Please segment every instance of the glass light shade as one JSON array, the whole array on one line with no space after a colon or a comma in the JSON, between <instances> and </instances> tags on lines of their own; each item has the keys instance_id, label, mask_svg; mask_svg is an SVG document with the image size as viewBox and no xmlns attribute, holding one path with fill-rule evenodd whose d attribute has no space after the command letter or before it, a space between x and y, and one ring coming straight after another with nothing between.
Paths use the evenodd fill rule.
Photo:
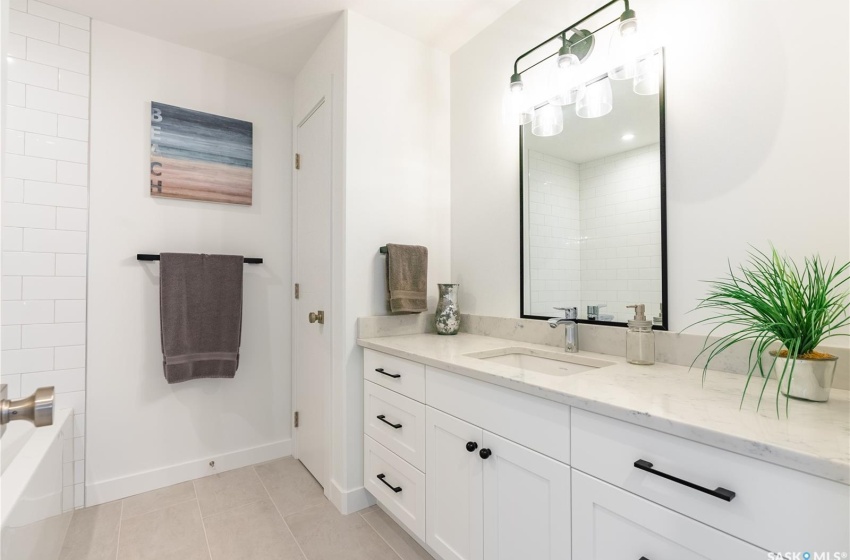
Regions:
<instances>
[{"instance_id":1,"label":"glass light shade","mask_svg":"<svg viewBox=\"0 0 850 560\"><path fill-rule=\"evenodd\" d=\"M521 82L517 83L512 83L506 90L503 97L503 122L507 125L524 125L532 121L534 110L531 101Z\"/></svg>"},{"instance_id":2,"label":"glass light shade","mask_svg":"<svg viewBox=\"0 0 850 560\"><path fill-rule=\"evenodd\" d=\"M576 113L578 117L585 118L595 118L603 116L611 112L613 105L613 95L610 81L606 77L586 87L585 94L576 104Z\"/></svg>"},{"instance_id":3,"label":"glass light shade","mask_svg":"<svg viewBox=\"0 0 850 560\"><path fill-rule=\"evenodd\" d=\"M659 86L660 60L658 54L652 54L636 62L636 72L633 84L633 90L636 94L643 95L654 95L659 93Z\"/></svg>"},{"instance_id":4,"label":"glass light shade","mask_svg":"<svg viewBox=\"0 0 850 560\"><path fill-rule=\"evenodd\" d=\"M563 131L563 111L561 106L547 104L535 110L532 122L532 132L534 135L544 137L557 135Z\"/></svg>"},{"instance_id":5,"label":"glass light shade","mask_svg":"<svg viewBox=\"0 0 850 560\"><path fill-rule=\"evenodd\" d=\"M637 19L633 17L620 22L612 35L609 45L608 58L608 76L612 79L618 80L633 79L636 73L636 58L643 53L641 35L638 31Z\"/></svg>"},{"instance_id":6,"label":"glass light shade","mask_svg":"<svg viewBox=\"0 0 850 560\"><path fill-rule=\"evenodd\" d=\"M556 64L549 76L549 92L550 94L549 103L553 105L562 106L569 105L576 102L579 98L583 96L585 87L580 75L580 66L581 62L577 56L572 54L565 54L558 57Z\"/></svg>"}]
</instances>

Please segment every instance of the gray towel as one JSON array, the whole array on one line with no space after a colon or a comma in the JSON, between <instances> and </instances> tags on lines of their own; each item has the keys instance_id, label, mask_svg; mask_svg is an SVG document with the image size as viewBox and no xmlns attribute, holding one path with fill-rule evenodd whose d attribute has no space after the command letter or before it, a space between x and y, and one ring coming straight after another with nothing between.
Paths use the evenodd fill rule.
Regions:
<instances>
[{"instance_id":1,"label":"gray towel","mask_svg":"<svg viewBox=\"0 0 850 560\"><path fill-rule=\"evenodd\" d=\"M427 285L428 251L426 247L406 245L387 244L387 295L391 312L410 313L418 313L427 311Z\"/></svg>"},{"instance_id":2,"label":"gray towel","mask_svg":"<svg viewBox=\"0 0 850 560\"><path fill-rule=\"evenodd\" d=\"M233 378L238 367L242 317L243 256L162 253L160 257L160 294L161 334L164 374L169 384L200 378Z\"/></svg>"}]
</instances>

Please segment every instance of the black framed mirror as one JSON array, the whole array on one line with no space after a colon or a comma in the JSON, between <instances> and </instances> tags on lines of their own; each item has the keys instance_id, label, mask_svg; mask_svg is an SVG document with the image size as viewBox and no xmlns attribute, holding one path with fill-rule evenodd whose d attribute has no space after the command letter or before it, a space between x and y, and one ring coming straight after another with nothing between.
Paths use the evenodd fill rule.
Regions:
<instances>
[{"instance_id":1,"label":"black framed mirror","mask_svg":"<svg viewBox=\"0 0 850 560\"><path fill-rule=\"evenodd\" d=\"M650 53L657 70L657 88L639 86L635 80L611 80L605 73L587 82L584 94L588 98L580 109L577 103L547 108L563 112L563 131L555 135L539 136L532 133L533 122L520 126L520 142L521 318L544 319L565 315L559 308L577 308L577 321L624 327L634 312L625 306L642 303L655 329L668 330L666 210L665 122L663 49ZM581 118L577 113L583 111L586 117L588 100L601 105L607 113L594 118Z\"/></svg>"}]
</instances>

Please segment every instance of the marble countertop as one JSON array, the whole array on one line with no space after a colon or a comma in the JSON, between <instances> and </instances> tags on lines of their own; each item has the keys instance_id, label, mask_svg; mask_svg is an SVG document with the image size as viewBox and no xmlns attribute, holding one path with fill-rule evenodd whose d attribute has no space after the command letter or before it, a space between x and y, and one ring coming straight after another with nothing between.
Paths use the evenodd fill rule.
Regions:
<instances>
[{"instance_id":1,"label":"marble countertop","mask_svg":"<svg viewBox=\"0 0 850 560\"><path fill-rule=\"evenodd\" d=\"M661 363L650 366L631 365L621 357L585 352L576 355L613 363L607 367L564 376L548 375L470 357L466 354L511 347L527 348L544 356L558 351L554 347L462 333L455 336L420 334L359 339L361 346L629 422L846 484L850 484L850 391L833 389L827 404L791 400L787 418L785 414L785 398L781 396L780 417L776 411L775 399L777 382L770 380L760 408L755 411L762 378L754 378L741 408L741 397L745 376L709 370L703 386L701 370Z\"/></svg>"}]
</instances>

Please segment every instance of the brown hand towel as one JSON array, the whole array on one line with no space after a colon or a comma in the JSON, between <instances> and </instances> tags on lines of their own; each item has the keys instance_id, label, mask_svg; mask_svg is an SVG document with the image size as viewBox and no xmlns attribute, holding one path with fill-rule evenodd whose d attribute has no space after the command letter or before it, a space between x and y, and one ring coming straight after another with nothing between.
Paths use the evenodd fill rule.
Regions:
<instances>
[{"instance_id":1,"label":"brown hand towel","mask_svg":"<svg viewBox=\"0 0 850 560\"><path fill-rule=\"evenodd\" d=\"M418 313L427 311L427 277L428 251L426 247L406 245L387 244L387 287L390 312L411 313Z\"/></svg>"},{"instance_id":2,"label":"brown hand towel","mask_svg":"<svg viewBox=\"0 0 850 560\"><path fill-rule=\"evenodd\" d=\"M164 374L169 384L200 378L233 378L238 367L242 315L243 256L162 253L160 257L160 296L161 328Z\"/></svg>"}]
</instances>

